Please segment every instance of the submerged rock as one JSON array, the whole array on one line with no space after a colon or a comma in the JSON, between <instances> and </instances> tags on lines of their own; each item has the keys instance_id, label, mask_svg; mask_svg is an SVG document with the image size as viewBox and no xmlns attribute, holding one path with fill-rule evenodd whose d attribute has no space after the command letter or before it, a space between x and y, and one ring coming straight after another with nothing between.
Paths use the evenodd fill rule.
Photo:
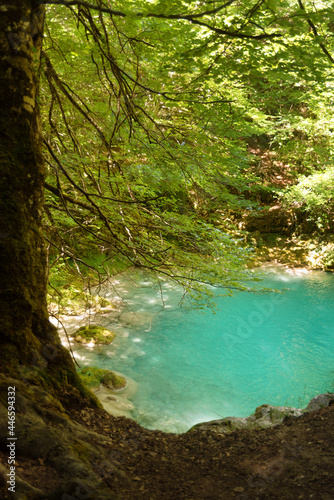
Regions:
<instances>
[{"instance_id":1,"label":"submerged rock","mask_svg":"<svg viewBox=\"0 0 334 500\"><path fill-rule=\"evenodd\" d=\"M133 418L131 411L135 409L131 399L137 390L138 385L135 381L128 377L124 377L119 373L111 372L116 376L126 382L126 385L119 389L114 389L106 384L104 379L98 389L94 391L95 395L99 400L106 411L112 415L117 417L122 416Z\"/></svg>"},{"instance_id":2,"label":"submerged rock","mask_svg":"<svg viewBox=\"0 0 334 500\"><path fill-rule=\"evenodd\" d=\"M147 312L136 312L130 311L132 312L124 312L119 318L119 322L125 326L135 327L142 326L145 324L149 324L152 319L152 314L151 314Z\"/></svg>"},{"instance_id":3,"label":"submerged rock","mask_svg":"<svg viewBox=\"0 0 334 500\"><path fill-rule=\"evenodd\" d=\"M105 410L110 414L116 417L123 416L128 418L132 418L131 411L134 410L134 406L132 402L127 398L125 394L115 394L115 392L109 389L105 386L101 385L99 389L95 393L102 405Z\"/></svg>"},{"instance_id":4,"label":"submerged rock","mask_svg":"<svg viewBox=\"0 0 334 500\"><path fill-rule=\"evenodd\" d=\"M72 339L76 342L84 344L93 342L95 344L111 344L116 336L116 333L102 326L94 325L90 326L83 326L78 329L73 335L72 333Z\"/></svg>"}]
</instances>

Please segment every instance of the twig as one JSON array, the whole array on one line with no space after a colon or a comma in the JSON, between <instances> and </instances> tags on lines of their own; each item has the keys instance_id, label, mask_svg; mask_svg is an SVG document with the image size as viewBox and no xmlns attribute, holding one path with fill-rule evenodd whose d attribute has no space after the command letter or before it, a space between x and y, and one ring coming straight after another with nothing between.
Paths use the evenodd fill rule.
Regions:
<instances>
[{"instance_id":1,"label":"twig","mask_svg":"<svg viewBox=\"0 0 334 500\"><path fill-rule=\"evenodd\" d=\"M50 311L50 315L55 318L62 327L64 331L69 345L69 349L73 360L76 365L80 368L82 368L81 367L75 358L71 345L70 341L69 336L65 327L61 320L60 320L58 316L57 316L51 312Z\"/></svg>"}]
</instances>

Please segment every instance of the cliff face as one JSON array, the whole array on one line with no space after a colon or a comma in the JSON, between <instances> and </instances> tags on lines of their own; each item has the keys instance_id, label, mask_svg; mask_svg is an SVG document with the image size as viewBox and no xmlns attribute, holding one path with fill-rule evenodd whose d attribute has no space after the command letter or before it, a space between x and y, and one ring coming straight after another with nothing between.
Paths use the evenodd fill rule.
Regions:
<instances>
[{"instance_id":1,"label":"cliff face","mask_svg":"<svg viewBox=\"0 0 334 500\"><path fill-rule=\"evenodd\" d=\"M14 498L8 490L11 479L15 484L16 498L77 500L148 499L196 499L313 498L331 499L334 483L332 471L334 427L334 405L304 413L298 418L287 416L281 424L273 428L256 429L252 426L226 433L224 421L200 425L185 434L176 435L146 430L131 420L113 417L101 409L81 407L79 401L72 401L72 410L66 410L46 391L39 386L18 380L2 378L0 382L1 397L0 479L1 498ZM16 388L16 461L10 477L8 464L7 413L5 398L8 385ZM260 420L265 414L280 415L265 404L255 412L255 420ZM330 395L320 402L320 406L333 402L334 395ZM313 402L309 409L318 408L319 404Z\"/></svg>"}]
</instances>

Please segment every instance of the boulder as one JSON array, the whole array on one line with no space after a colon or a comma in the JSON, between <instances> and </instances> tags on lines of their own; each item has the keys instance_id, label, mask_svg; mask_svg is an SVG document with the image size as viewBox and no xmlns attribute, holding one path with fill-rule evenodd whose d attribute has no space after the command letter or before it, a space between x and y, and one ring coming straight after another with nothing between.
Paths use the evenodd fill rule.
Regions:
<instances>
[{"instance_id":1,"label":"boulder","mask_svg":"<svg viewBox=\"0 0 334 500\"><path fill-rule=\"evenodd\" d=\"M118 390L124 388L126 385L126 380L124 377L109 370L92 367L86 367L78 372L81 378L86 385L91 388L99 388L100 384L105 385L108 389L113 390Z\"/></svg>"},{"instance_id":2,"label":"boulder","mask_svg":"<svg viewBox=\"0 0 334 500\"><path fill-rule=\"evenodd\" d=\"M259 429L263 429L276 426L282 423L284 419L288 416L298 417L305 413L305 410L287 407L277 407L265 404L256 409L254 414L248 417L228 417L221 419L195 425L192 429L196 429L205 431L208 430L221 434L225 434L235 430L244 428L249 429L254 428Z\"/></svg>"},{"instance_id":3,"label":"boulder","mask_svg":"<svg viewBox=\"0 0 334 500\"><path fill-rule=\"evenodd\" d=\"M306 408L307 412L315 411L325 407L329 406L334 403L334 393L325 393L312 398Z\"/></svg>"},{"instance_id":4,"label":"boulder","mask_svg":"<svg viewBox=\"0 0 334 500\"><path fill-rule=\"evenodd\" d=\"M78 329L73 335L72 333L72 338L75 342L84 344L88 343L101 344L111 344L116 336L116 333L102 326L94 325L89 326L83 326Z\"/></svg>"},{"instance_id":5,"label":"boulder","mask_svg":"<svg viewBox=\"0 0 334 500\"><path fill-rule=\"evenodd\" d=\"M279 205L276 206L269 207L264 207L260 210L251 212L245 215L242 225L244 230L251 232L256 231L260 233L270 233L291 234L293 226L292 214Z\"/></svg>"},{"instance_id":6,"label":"boulder","mask_svg":"<svg viewBox=\"0 0 334 500\"><path fill-rule=\"evenodd\" d=\"M273 406L266 404L259 406L251 416L247 417L228 417L221 419L197 424L191 428L189 432L194 430L209 431L221 434L226 434L235 430L245 428L249 429L253 428L258 429L263 429L276 426L282 423L286 417L299 417L304 414L313 411L315 411L328 406L334 403L334 393L326 393L315 397L311 400L305 409L287 407Z\"/></svg>"},{"instance_id":7,"label":"boulder","mask_svg":"<svg viewBox=\"0 0 334 500\"><path fill-rule=\"evenodd\" d=\"M101 382L101 383L109 389L114 391L117 390L124 388L126 385L126 381L124 377L111 371L107 373L106 373L103 378Z\"/></svg>"}]
</instances>

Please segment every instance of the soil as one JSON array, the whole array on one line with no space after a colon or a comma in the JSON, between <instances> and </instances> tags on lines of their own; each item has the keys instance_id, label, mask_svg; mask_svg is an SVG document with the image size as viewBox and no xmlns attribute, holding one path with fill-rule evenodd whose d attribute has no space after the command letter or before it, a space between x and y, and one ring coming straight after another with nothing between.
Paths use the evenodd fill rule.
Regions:
<instances>
[{"instance_id":1,"label":"soil","mask_svg":"<svg viewBox=\"0 0 334 500\"><path fill-rule=\"evenodd\" d=\"M277 428L262 430L241 430L225 435L194 430L177 436L156 431L146 431L134 423L126 419L118 419L108 416L102 411L91 410L73 415L78 421L85 422L96 431L109 434L113 442L111 453L121 471L125 473L124 477L106 473L105 479L114 491L123 499L167 500L232 499L270 499L274 498L287 499L333 499L334 485L334 405L319 411L311 413L299 418L290 418Z\"/></svg>"},{"instance_id":2,"label":"soil","mask_svg":"<svg viewBox=\"0 0 334 500\"><path fill-rule=\"evenodd\" d=\"M146 430L131 420L121 417L113 417L101 409L84 408L71 411L71 418L90 430L108 437L101 460L91 464L95 473L110 492L110 499L135 500L165 500L237 499L241 500L272 499L317 499L329 500L334 498L333 444L334 440L334 405L298 418L287 418L279 427L262 430L239 430L226 435L195 429L187 433L178 435ZM58 474L46 461L19 457L18 473L23 480L44 491L50 491L57 482ZM95 499L94 492L78 488L74 496L64 495L72 500ZM1 463L5 465L6 456L6 452L0 454ZM94 446L94 433L90 442ZM35 497L23 496L29 500Z\"/></svg>"}]
</instances>

